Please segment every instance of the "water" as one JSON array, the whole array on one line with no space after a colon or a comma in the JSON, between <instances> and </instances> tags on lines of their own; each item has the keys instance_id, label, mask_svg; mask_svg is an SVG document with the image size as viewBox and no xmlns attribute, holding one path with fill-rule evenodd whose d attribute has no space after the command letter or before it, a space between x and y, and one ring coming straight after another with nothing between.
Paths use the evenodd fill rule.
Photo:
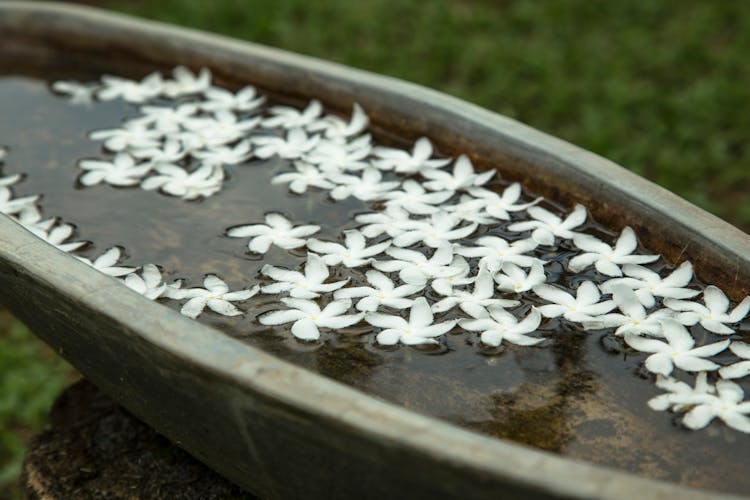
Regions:
<instances>
[{"instance_id":1,"label":"water","mask_svg":"<svg viewBox=\"0 0 750 500\"><path fill-rule=\"evenodd\" d=\"M198 320L279 357L409 409L437 417L472 430L587 461L690 486L738 492L750 491L750 477L743 472L750 455L750 438L716 421L703 431L689 431L679 426L674 415L650 410L645 403L660 392L640 366L644 357L623 347L623 343L606 331L583 331L563 319L544 319L539 330L547 340L532 348L505 344L498 349L480 345L476 335L450 332L439 346L385 347L376 344L370 327L363 323L334 334L323 329L320 342L299 342L284 327L268 328L254 319L264 312L281 308L275 297L260 294L240 307L252 312L238 319L203 313ZM261 222L267 211L280 211L296 223L324 223L319 239L337 240L342 230L355 227L352 216L370 209L359 201L331 202L323 192L313 191L301 196L289 194L286 185L270 185L270 178L289 166L282 160L258 161L227 169L230 178L220 194L199 202L188 202L144 190L101 185L84 189L77 185L79 159L103 157L99 143L86 138L87 131L117 126L123 118L135 116L135 108L121 102L99 103L90 108L73 106L49 92L46 81L5 66L5 76L0 76L0 144L10 147L3 173L25 172L27 178L14 190L18 196L43 192L43 212L77 224L77 237L92 242L81 254L92 258L114 245L125 247L129 265L155 263L162 266L166 280L184 278L187 286L200 286L205 273L216 273L235 289L266 280L258 273L264 263L298 269L305 259L304 252L273 249L262 259L247 253L246 239L225 238L222 231L234 225ZM570 276L563 270L573 248L562 246L544 259L557 261L547 266L550 283L573 289L580 281L596 278L595 272ZM611 238L615 233L590 220L588 229L601 237ZM504 231L505 223L489 232L514 240L525 236ZM353 286L364 282L363 272L354 271ZM180 310L177 301L164 301L165 306ZM95 79L98 75L79 75L79 79ZM435 319L458 317L453 312ZM63 75L47 74L52 81ZM706 332L707 342L717 336ZM550 202L545 207L561 211ZM741 333L750 330L747 321Z\"/></svg>"}]
</instances>

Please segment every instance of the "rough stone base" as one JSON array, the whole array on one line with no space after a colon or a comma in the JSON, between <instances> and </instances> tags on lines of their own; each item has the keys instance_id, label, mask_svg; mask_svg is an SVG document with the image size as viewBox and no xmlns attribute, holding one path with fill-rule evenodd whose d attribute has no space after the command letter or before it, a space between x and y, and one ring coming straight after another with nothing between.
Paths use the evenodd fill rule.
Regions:
<instances>
[{"instance_id":1,"label":"rough stone base","mask_svg":"<svg viewBox=\"0 0 750 500\"><path fill-rule=\"evenodd\" d=\"M66 390L58 397L51 411L51 428L33 439L26 455L21 482L26 497L33 500L70 499L203 499L254 498L208 468L137 419L102 393L90 382L81 380Z\"/></svg>"}]
</instances>

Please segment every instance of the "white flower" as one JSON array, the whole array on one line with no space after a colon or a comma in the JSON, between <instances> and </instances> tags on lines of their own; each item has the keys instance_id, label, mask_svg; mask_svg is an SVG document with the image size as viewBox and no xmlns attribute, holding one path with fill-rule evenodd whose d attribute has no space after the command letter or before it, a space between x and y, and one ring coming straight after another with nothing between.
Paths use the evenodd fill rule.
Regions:
<instances>
[{"instance_id":1,"label":"white flower","mask_svg":"<svg viewBox=\"0 0 750 500\"><path fill-rule=\"evenodd\" d=\"M369 134L346 143L341 143L330 140L323 140L318 142L305 156L305 161L319 166L320 169L325 172L337 172L343 170L361 170L368 167L369 163L364 159L369 155L371 147Z\"/></svg>"},{"instance_id":2,"label":"white flower","mask_svg":"<svg viewBox=\"0 0 750 500\"><path fill-rule=\"evenodd\" d=\"M671 319L662 319L661 334L667 342L640 336L631 333L625 334L624 339L629 346L641 352L654 353L645 360L645 366L650 372L667 376L672 373L674 366L690 372L717 370L720 366L713 362L704 358L716 355L726 349L730 342L729 340L722 341L694 348L695 340L683 326Z\"/></svg>"},{"instance_id":3,"label":"white flower","mask_svg":"<svg viewBox=\"0 0 750 500\"><path fill-rule=\"evenodd\" d=\"M392 247L385 252L396 260L386 261L376 261L372 263L375 268L385 272L399 272L400 279L407 284L424 285L428 279L449 277L459 275L464 273L468 265L462 257L454 256L452 248L447 244L436 249L433 255L428 259L422 252Z\"/></svg>"},{"instance_id":4,"label":"white flower","mask_svg":"<svg viewBox=\"0 0 750 500\"><path fill-rule=\"evenodd\" d=\"M0 189L0 213L8 215L14 215L33 208L40 197L39 195L17 198L13 198L11 190L7 187L3 186Z\"/></svg>"},{"instance_id":5,"label":"white flower","mask_svg":"<svg viewBox=\"0 0 750 500\"><path fill-rule=\"evenodd\" d=\"M251 140L257 147L254 153L257 158L266 159L276 155L285 159L299 159L316 145L320 138L318 135L308 137L305 131L300 128L295 128L288 131L285 138L272 136L262 136L252 137Z\"/></svg>"},{"instance_id":6,"label":"white flower","mask_svg":"<svg viewBox=\"0 0 750 500\"><path fill-rule=\"evenodd\" d=\"M167 286L162 280L161 274L158 268L152 264L147 264L142 267L140 276L135 273L128 274L124 279L124 283L126 286L150 300L154 300L160 297L165 293Z\"/></svg>"},{"instance_id":7,"label":"white flower","mask_svg":"<svg viewBox=\"0 0 750 500\"><path fill-rule=\"evenodd\" d=\"M540 297L552 303L539 307L539 311L546 317L554 318L562 315L570 321L579 322L595 321L596 317L608 313L617 305L611 300L599 302L601 296L596 286L590 281L585 281L578 286L575 298L562 290L550 285L543 284L533 288L534 293Z\"/></svg>"},{"instance_id":8,"label":"white flower","mask_svg":"<svg viewBox=\"0 0 750 500\"><path fill-rule=\"evenodd\" d=\"M351 118L349 122L345 122L339 117L332 115L327 115L313 122L306 126L307 130L314 132L318 131L323 133L324 137L335 140L341 140L361 133L368 125L368 118L361 107L356 103L354 103Z\"/></svg>"},{"instance_id":9,"label":"white flower","mask_svg":"<svg viewBox=\"0 0 750 500\"><path fill-rule=\"evenodd\" d=\"M410 218L410 213L399 207L396 206L392 207L387 207L383 212L375 212L362 214L355 216L355 221L365 225L359 229L367 238L374 238L384 233L392 237L398 236L406 231L418 226L419 221Z\"/></svg>"},{"instance_id":10,"label":"white flower","mask_svg":"<svg viewBox=\"0 0 750 500\"><path fill-rule=\"evenodd\" d=\"M162 144L156 147L144 148L133 148L128 151L134 157L140 159L145 159L154 168L158 166L167 164L171 165L180 161L185 157L187 152L183 148L181 142L177 140L169 139Z\"/></svg>"},{"instance_id":11,"label":"white flower","mask_svg":"<svg viewBox=\"0 0 750 500\"><path fill-rule=\"evenodd\" d=\"M277 128L277 127L289 129L304 128L310 125L317 120L322 111L322 104L317 100L312 100L305 109L301 111L293 107L281 106L273 106L266 111L272 116L263 120L262 125L267 128Z\"/></svg>"},{"instance_id":12,"label":"white flower","mask_svg":"<svg viewBox=\"0 0 750 500\"><path fill-rule=\"evenodd\" d=\"M715 389L707 383L707 376L706 372L700 372L696 377L695 388L686 383L667 376L657 375L656 380L656 386L667 391L649 400L648 404L653 410L660 411L671 409L675 411L682 411L698 403L705 401L710 394L714 393Z\"/></svg>"},{"instance_id":13,"label":"white flower","mask_svg":"<svg viewBox=\"0 0 750 500\"><path fill-rule=\"evenodd\" d=\"M215 111L212 117L199 117L183 120L182 126L186 130L177 135L187 149L194 151L203 148L211 148L217 146L226 145L243 138L247 133L258 125L260 118L254 117L241 120L233 113L229 111Z\"/></svg>"},{"instance_id":14,"label":"white flower","mask_svg":"<svg viewBox=\"0 0 750 500\"><path fill-rule=\"evenodd\" d=\"M134 149L153 148L157 147L162 136L161 132L149 128L144 124L137 121L131 121L124 124L122 128L95 130L88 135L90 139L98 141L104 141L104 146L111 151L120 152L130 149Z\"/></svg>"},{"instance_id":15,"label":"white flower","mask_svg":"<svg viewBox=\"0 0 750 500\"><path fill-rule=\"evenodd\" d=\"M411 307L408 323L404 318L378 313L367 313L364 319L373 326L384 328L376 337L378 343L385 345L393 345L400 342L407 345L430 343L437 343L434 337L440 336L451 330L456 324L455 320L445 322L437 324L433 324L434 317L429 305L424 297L418 297Z\"/></svg>"},{"instance_id":16,"label":"white flower","mask_svg":"<svg viewBox=\"0 0 750 500\"><path fill-rule=\"evenodd\" d=\"M491 170L481 173L475 173L473 166L469 159L464 155L460 155L454 164L453 172L449 173L443 170L437 169L423 170L422 175L429 180L424 182L424 186L433 191L456 191L467 190L471 188L481 186L488 182L495 174L496 170Z\"/></svg>"},{"instance_id":17,"label":"white flower","mask_svg":"<svg viewBox=\"0 0 750 500\"><path fill-rule=\"evenodd\" d=\"M286 172L276 175L271 181L272 184L276 184L289 183L289 189L293 192L299 194L305 193L309 186L317 187L323 189L329 190L335 188L335 184L330 181L326 175L314 166L304 162L296 161L294 167L296 171L292 172Z\"/></svg>"},{"instance_id":18,"label":"white flower","mask_svg":"<svg viewBox=\"0 0 750 500\"><path fill-rule=\"evenodd\" d=\"M748 415L750 411L750 402L743 402L744 392L740 386L730 381L721 380L716 383L717 395L704 396L703 400L695 405L683 418L683 424L687 427L694 430L706 427L714 418L718 417L731 428L746 433L750 433L750 419Z\"/></svg>"},{"instance_id":19,"label":"white flower","mask_svg":"<svg viewBox=\"0 0 750 500\"><path fill-rule=\"evenodd\" d=\"M410 154L400 149L381 147L374 147L371 152L379 158L372 161L373 165L382 170L394 170L398 173L411 174L422 172L447 165L451 161L449 158L443 159L430 159L433 153L433 149L432 145L428 139L423 137L417 140Z\"/></svg>"},{"instance_id":20,"label":"white flower","mask_svg":"<svg viewBox=\"0 0 750 500\"><path fill-rule=\"evenodd\" d=\"M543 338L533 338L526 335L536 331L541 321L541 314L536 308L532 308L530 313L519 322L514 315L500 307L491 307L483 318L471 319L463 319L459 321L459 326L468 331L481 331L481 342L496 347L500 345L504 340L513 344L525 346L535 345L544 340Z\"/></svg>"},{"instance_id":21,"label":"white flower","mask_svg":"<svg viewBox=\"0 0 750 500\"><path fill-rule=\"evenodd\" d=\"M498 289L518 293L527 291L546 282L546 277L542 261L536 260L531 264L528 274L524 273L518 265L509 261L504 261L501 267L502 273L495 274L494 278L498 285Z\"/></svg>"},{"instance_id":22,"label":"white flower","mask_svg":"<svg viewBox=\"0 0 750 500\"><path fill-rule=\"evenodd\" d=\"M435 213L441 210L436 206L442 203L452 196L452 192L446 191L427 192L420 183L410 179L403 182L401 190L392 190L384 194L387 207L399 207L411 213L423 215Z\"/></svg>"},{"instance_id":23,"label":"white flower","mask_svg":"<svg viewBox=\"0 0 750 500\"><path fill-rule=\"evenodd\" d=\"M604 283L601 288L606 293L612 293L613 287L621 284L633 289L643 305L649 308L655 306L655 296L667 298L683 299L692 297L699 294L699 291L685 288L693 277L692 264L685 262L663 280L656 272L639 265L624 265L622 269L624 274L629 277L611 279Z\"/></svg>"},{"instance_id":24,"label":"white flower","mask_svg":"<svg viewBox=\"0 0 750 500\"><path fill-rule=\"evenodd\" d=\"M230 302L247 300L257 294L260 286L256 285L249 289L245 289L233 292L230 292L226 283L215 275L207 275L204 280L204 288L190 288L182 291L181 297L190 299L182 306L180 313L193 319L201 314L206 306L213 311L219 314L227 316L237 316L243 313Z\"/></svg>"},{"instance_id":25,"label":"white flower","mask_svg":"<svg viewBox=\"0 0 750 500\"><path fill-rule=\"evenodd\" d=\"M309 252L303 273L272 266L267 264L262 267L261 273L277 282L263 287L262 292L266 294L275 294L288 292L290 296L295 298L310 299L319 297L321 293L330 292L341 288L348 282L350 278L332 283L325 283L329 276L329 270L322 258Z\"/></svg>"},{"instance_id":26,"label":"white flower","mask_svg":"<svg viewBox=\"0 0 750 500\"><path fill-rule=\"evenodd\" d=\"M494 298L494 285L492 274L484 268L481 268L474 283L474 288L473 292L451 289L449 295L432 305L432 310L437 313L446 311L456 306L458 306L466 313L475 318L479 318L487 315L487 309L491 307L498 308L512 307L521 304L517 301L498 298Z\"/></svg>"},{"instance_id":27,"label":"white flower","mask_svg":"<svg viewBox=\"0 0 750 500\"><path fill-rule=\"evenodd\" d=\"M294 322L291 328L291 333L296 337L303 340L317 340L320 336L319 327L338 329L344 328L357 323L363 318L364 313L349 315L343 315L351 307L351 300L346 299L333 301L327 304L325 308L321 310L319 305L312 300L282 298L281 301L292 309L269 312L259 317L259 322L264 325L269 325L273 326L291 322Z\"/></svg>"},{"instance_id":28,"label":"white flower","mask_svg":"<svg viewBox=\"0 0 750 500\"><path fill-rule=\"evenodd\" d=\"M194 151L193 156L201 160L206 164L217 165L235 165L245 162L251 156L250 149L250 144L247 140L242 140L233 146L215 146L208 149Z\"/></svg>"},{"instance_id":29,"label":"white flower","mask_svg":"<svg viewBox=\"0 0 750 500\"><path fill-rule=\"evenodd\" d=\"M246 86L235 93L216 87L211 87L204 92L206 99L200 105L204 110L213 112L222 111L232 111L247 112L255 109L262 105L265 100L264 96L257 96L257 90L252 86Z\"/></svg>"},{"instance_id":30,"label":"white flower","mask_svg":"<svg viewBox=\"0 0 750 500\"><path fill-rule=\"evenodd\" d=\"M619 265L626 264L639 264L652 262L658 259L659 255L631 255L637 249L637 241L634 231L629 227L625 227L616 243L614 248L592 236L587 234L576 234L573 239L575 246L586 252L572 258L569 262L568 266L570 270L577 273L593 264L599 272L608 276L623 276Z\"/></svg>"},{"instance_id":31,"label":"white flower","mask_svg":"<svg viewBox=\"0 0 750 500\"><path fill-rule=\"evenodd\" d=\"M509 212L519 211L524 210L540 202L542 198L538 198L528 203L516 204L521 195L521 187L519 183L513 183L504 190L501 196L495 192L482 188L474 188L469 191L471 195L484 202L484 210L491 216L503 220L510 220Z\"/></svg>"},{"instance_id":32,"label":"white flower","mask_svg":"<svg viewBox=\"0 0 750 500\"><path fill-rule=\"evenodd\" d=\"M464 226L457 227L462 221L458 218L442 210L432 214L428 221L416 221L412 228L397 236L393 240L394 245L401 247L410 246L420 242L429 247L436 248L450 243L454 240L466 238L475 231L478 225L474 222Z\"/></svg>"},{"instance_id":33,"label":"white flower","mask_svg":"<svg viewBox=\"0 0 750 500\"><path fill-rule=\"evenodd\" d=\"M60 224L52 229L47 233L38 233L36 234L49 243L53 245L62 251L67 252L75 251L88 243L84 241L72 242L66 242L72 235L75 229L71 224Z\"/></svg>"},{"instance_id":34,"label":"white flower","mask_svg":"<svg viewBox=\"0 0 750 500\"><path fill-rule=\"evenodd\" d=\"M373 257L380 254L390 246L390 240L367 247L364 235L356 230L344 231L345 237L345 245L318 240L314 238L308 240L307 245L309 249L321 255L325 264L330 266L341 264L350 268L362 266L371 262Z\"/></svg>"},{"instance_id":35,"label":"white flower","mask_svg":"<svg viewBox=\"0 0 750 500\"><path fill-rule=\"evenodd\" d=\"M458 203L452 204L446 204L441 207L444 211L464 221L475 223L482 225L491 225L498 221L484 212L485 205L484 200L463 196Z\"/></svg>"},{"instance_id":36,"label":"white flower","mask_svg":"<svg viewBox=\"0 0 750 500\"><path fill-rule=\"evenodd\" d=\"M537 244L534 240L530 239L519 240L510 244L501 237L493 236L484 236L476 240L476 246L466 247L457 247L455 252L466 257L480 257L479 265L487 267L493 273L499 271L503 264L507 262L511 263L524 267L530 267L537 259L525 254L536 248Z\"/></svg>"},{"instance_id":37,"label":"white flower","mask_svg":"<svg viewBox=\"0 0 750 500\"><path fill-rule=\"evenodd\" d=\"M139 82L108 75L102 76L102 87L97 90L97 97L101 100L105 101L114 100L120 98L128 102L135 103L142 103L159 95L163 89L163 81L160 73L152 73Z\"/></svg>"},{"instance_id":38,"label":"white flower","mask_svg":"<svg viewBox=\"0 0 750 500\"><path fill-rule=\"evenodd\" d=\"M210 70L206 68L202 68L197 75L193 74L189 69L183 66L179 66L173 69L173 80L167 80L163 82L162 93L170 98L174 98L203 92L209 88L211 84L211 75Z\"/></svg>"},{"instance_id":39,"label":"white flower","mask_svg":"<svg viewBox=\"0 0 750 500\"><path fill-rule=\"evenodd\" d=\"M14 216L18 223L25 227L29 231L43 239L46 239L49 231L55 225L57 221L55 218L42 219L42 215L38 207L32 206L23 210Z\"/></svg>"},{"instance_id":40,"label":"white flower","mask_svg":"<svg viewBox=\"0 0 750 500\"><path fill-rule=\"evenodd\" d=\"M661 320L672 317L672 312L668 309L660 309L648 314L633 290L623 285L619 285L613 288L612 296L622 314L610 313L599 317L594 321L584 323L584 327L588 329L608 328L616 326L615 335L621 336L627 334L661 336Z\"/></svg>"},{"instance_id":41,"label":"white flower","mask_svg":"<svg viewBox=\"0 0 750 500\"><path fill-rule=\"evenodd\" d=\"M183 123L187 120L194 116L198 109L196 105L192 103L188 103L177 106L142 106L140 109L142 116L131 120L126 123L126 127L129 126L137 130L138 127L143 127L150 131L155 138L159 138L162 134L169 134L177 132L181 129ZM153 124L154 130L147 129ZM132 147L138 147L135 143Z\"/></svg>"},{"instance_id":42,"label":"white flower","mask_svg":"<svg viewBox=\"0 0 750 500\"><path fill-rule=\"evenodd\" d=\"M291 222L282 215L277 213L270 213L265 216L265 224L244 225L231 228L227 231L227 236L240 238L251 237L248 246L250 251L262 254L266 253L272 244L284 249L292 249L301 247L306 244L305 238L320 230L320 226L312 225L293 226Z\"/></svg>"},{"instance_id":43,"label":"white flower","mask_svg":"<svg viewBox=\"0 0 750 500\"><path fill-rule=\"evenodd\" d=\"M189 172L182 168L174 165L160 165L155 168L159 175L155 175L144 180L141 184L142 189L148 190L159 189L163 192L187 200L211 196L221 189L225 173L221 167L209 164L205 164L194 171Z\"/></svg>"},{"instance_id":44,"label":"white flower","mask_svg":"<svg viewBox=\"0 0 750 500\"><path fill-rule=\"evenodd\" d=\"M356 308L361 311L372 312L376 311L380 305L396 309L403 309L409 307L413 304L414 300L405 298L424 289L424 285L402 285L396 288L394 283L381 272L375 270L371 270L366 273L367 280L373 287L356 287L342 288L334 292L334 299L357 298L362 297L356 304Z\"/></svg>"},{"instance_id":45,"label":"white flower","mask_svg":"<svg viewBox=\"0 0 750 500\"><path fill-rule=\"evenodd\" d=\"M79 163L79 167L87 172L80 175L79 182L85 186L91 186L96 185L102 182L115 186L132 186L140 183L143 178L152 168L151 164L146 163L136 165L134 158L130 155L126 153L119 153L110 161L88 160L83 160Z\"/></svg>"},{"instance_id":46,"label":"white flower","mask_svg":"<svg viewBox=\"0 0 750 500\"><path fill-rule=\"evenodd\" d=\"M331 192L331 197L335 200L341 200L352 196L363 201L369 201L381 199L387 196L389 192L399 186L400 181L392 181L382 182L382 175L380 171L372 167L364 168L361 176L340 174L336 175L330 175L329 179L337 184Z\"/></svg>"},{"instance_id":47,"label":"white flower","mask_svg":"<svg viewBox=\"0 0 750 500\"><path fill-rule=\"evenodd\" d=\"M729 300L719 288L711 285L703 290L703 299L705 306L695 302L666 298L664 304L671 309L680 312L674 319L685 325L693 325L699 322L705 329L714 333L727 335L734 333L733 329L726 326L725 323L736 323L742 320L750 310L750 297L747 297L730 312L727 312L730 305Z\"/></svg>"},{"instance_id":48,"label":"white flower","mask_svg":"<svg viewBox=\"0 0 750 500\"><path fill-rule=\"evenodd\" d=\"M545 245L553 245L556 237L567 239L573 238L577 233L571 231L585 222L586 218L586 209L582 205L578 204L572 213L567 216L564 220L548 211L540 207L534 206L529 208L528 212L534 220L518 222L510 225L507 230L518 232L532 230L532 237L537 243Z\"/></svg>"},{"instance_id":49,"label":"white flower","mask_svg":"<svg viewBox=\"0 0 750 500\"><path fill-rule=\"evenodd\" d=\"M69 102L75 105L79 104L84 105L88 105L92 104L96 88L87 86L74 81L57 81L52 84L52 88L55 92L69 96Z\"/></svg>"},{"instance_id":50,"label":"white flower","mask_svg":"<svg viewBox=\"0 0 750 500\"><path fill-rule=\"evenodd\" d=\"M96 258L93 262L83 257L77 257L83 262L105 274L116 277L129 274L135 271L135 268L118 266L116 265L121 258L121 249L118 247L112 247Z\"/></svg>"},{"instance_id":51,"label":"white flower","mask_svg":"<svg viewBox=\"0 0 750 500\"><path fill-rule=\"evenodd\" d=\"M719 370L719 375L724 379L732 379L746 377L750 372L750 345L746 343L738 341L733 341L729 347L732 352L743 360L735 363L731 365L725 366Z\"/></svg>"}]
</instances>

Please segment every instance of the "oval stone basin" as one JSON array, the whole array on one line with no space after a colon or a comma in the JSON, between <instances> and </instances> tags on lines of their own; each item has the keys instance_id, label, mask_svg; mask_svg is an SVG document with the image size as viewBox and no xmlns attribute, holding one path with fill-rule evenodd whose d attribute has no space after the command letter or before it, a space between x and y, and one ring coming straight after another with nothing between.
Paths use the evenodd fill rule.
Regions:
<instances>
[{"instance_id":1,"label":"oval stone basin","mask_svg":"<svg viewBox=\"0 0 750 500\"><path fill-rule=\"evenodd\" d=\"M546 497L651 497L710 498L749 491L744 466L749 454L750 410L743 402L750 357L748 308L749 236L654 185L597 156L488 111L417 86L259 46L78 7L6 2L0 6L1 175L0 270L4 285L0 301L84 374L135 414L224 476L264 498L495 497L500 494Z\"/></svg>"}]
</instances>

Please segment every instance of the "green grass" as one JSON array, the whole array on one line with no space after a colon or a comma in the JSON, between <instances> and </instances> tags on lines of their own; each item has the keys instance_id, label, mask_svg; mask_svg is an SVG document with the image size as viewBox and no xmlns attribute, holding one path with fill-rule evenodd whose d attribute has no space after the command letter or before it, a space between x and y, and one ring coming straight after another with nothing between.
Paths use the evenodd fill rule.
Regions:
<instances>
[{"instance_id":1,"label":"green grass","mask_svg":"<svg viewBox=\"0 0 750 500\"><path fill-rule=\"evenodd\" d=\"M74 375L73 369L43 344L32 336L28 330L6 313L0 311L0 498L12 497L17 494L14 483L19 473L27 441L32 434L37 432L44 426L52 401L72 379Z\"/></svg>"},{"instance_id":2,"label":"green grass","mask_svg":"<svg viewBox=\"0 0 750 500\"><path fill-rule=\"evenodd\" d=\"M750 147L750 114L745 111L750 103L750 3L687 1L616 2L583 0L525 1L374 0L366 2L331 0L324 2L265 0L163 0L159 2L118 2L111 5L129 13L225 34L291 50L424 84L512 117L605 156L650 179L750 232Z\"/></svg>"},{"instance_id":3,"label":"green grass","mask_svg":"<svg viewBox=\"0 0 750 500\"><path fill-rule=\"evenodd\" d=\"M614 160L750 232L750 146L750 113L746 112L750 101L750 2L657 1L629 2L590 1L483 1L329 0L324 2L268 0L163 0L113 3L112 7L138 15L226 34L330 60L427 85L517 119ZM71 371L17 325L8 326L7 318L0 325L0 495L4 496L19 467L26 437L42 426L50 402L68 380Z\"/></svg>"}]
</instances>

